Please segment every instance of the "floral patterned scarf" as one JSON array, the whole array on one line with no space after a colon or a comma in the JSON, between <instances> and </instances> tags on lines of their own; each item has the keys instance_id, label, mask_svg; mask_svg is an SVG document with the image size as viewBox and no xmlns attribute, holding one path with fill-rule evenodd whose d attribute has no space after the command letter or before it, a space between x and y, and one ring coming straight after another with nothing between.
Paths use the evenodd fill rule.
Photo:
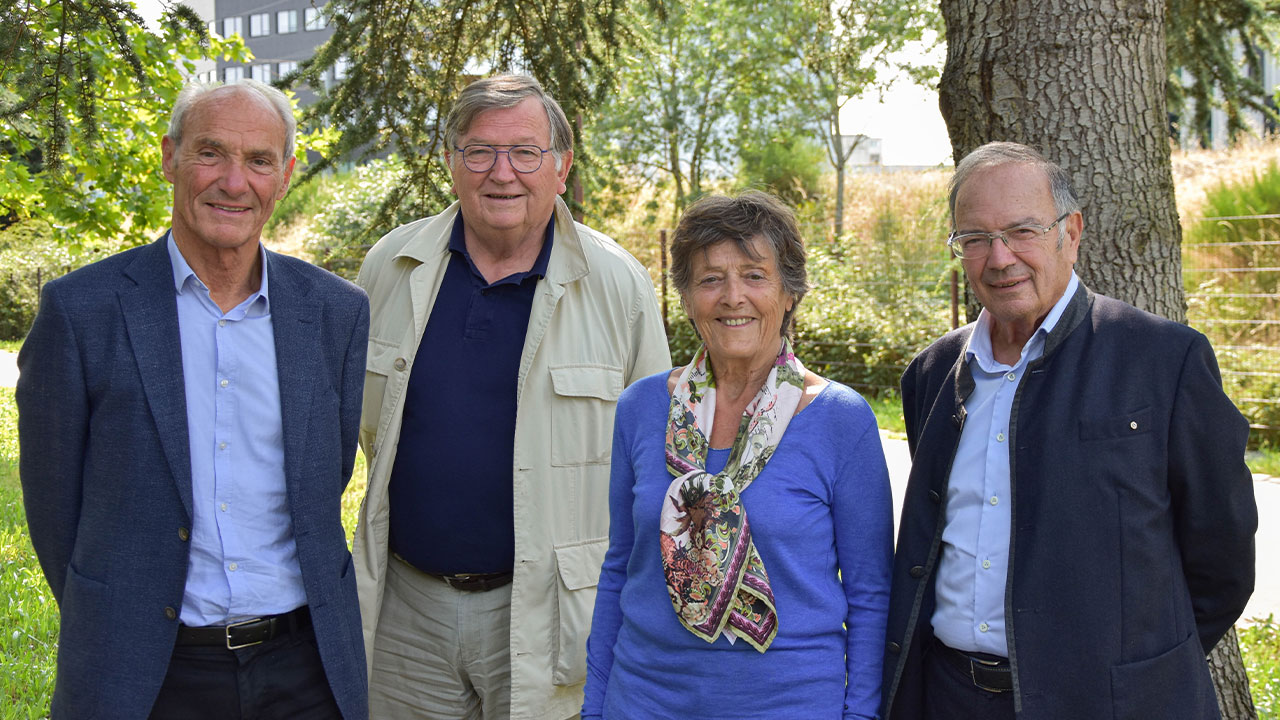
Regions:
<instances>
[{"instance_id":1,"label":"floral patterned scarf","mask_svg":"<svg viewBox=\"0 0 1280 720\"><path fill-rule=\"evenodd\" d=\"M773 595L763 563L753 543L750 527L739 497L768 462L803 397L805 369L795 357L789 340L783 339L782 348L763 386L745 409L726 467L716 475L704 471L715 412L715 385L705 347L700 348L691 363L681 371L671 401L666 438L666 463L675 480L670 484L662 510L660 543L669 594L680 622L696 636L713 643L723 631L730 642L739 636L760 652L766 651L778 632Z\"/></svg>"}]
</instances>

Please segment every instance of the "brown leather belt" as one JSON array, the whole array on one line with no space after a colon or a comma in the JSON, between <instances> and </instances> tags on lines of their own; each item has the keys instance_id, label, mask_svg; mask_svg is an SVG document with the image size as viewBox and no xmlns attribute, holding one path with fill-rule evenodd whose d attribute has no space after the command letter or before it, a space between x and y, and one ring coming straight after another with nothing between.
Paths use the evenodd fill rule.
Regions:
<instances>
[{"instance_id":1,"label":"brown leather belt","mask_svg":"<svg viewBox=\"0 0 1280 720\"><path fill-rule=\"evenodd\" d=\"M986 659L977 657L935 641L933 649L949 664L968 677L976 687L991 692L1007 692L1013 690L1011 669L1007 659Z\"/></svg>"},{"instance_id":2,"label":"brown leather belt","mask_svg":"<svg viewBox=\"0 0 1280 720\"><path fill-rule=\"evenodd\" d=\"M444 582L452 588L463 591L482 592L500 588L512 582L513 578L513 571L497 573L443 575L434 573L424 572L424 573Z\"/></svg>"},{"instance_id":3,"label":"brown leather belt","mask_svg":"<svg viewBox=\"0 0 1280 720\"><path fill-rule=\"evenodd\" d=\"M177 645L192 646L225 646L229 651L260 644L281 635L297 632L310 626L311 622L308 606L304 605L290 612L271 616L265 616L219 626L204 626L196 627L180 625L176 641Z\"/></svg>"},{"instance_id":4,"label":"brown leather belt","mask_svg":"<svg viewBox=\"0 0 1280 720\"><path fill-rule=\"evenodd\" d=\"M512 582L513 578L513 572L509 571L493 573L478 573L440 574L420 569L410 563L397 553L393 552L392 555L401 562L419 572L444 582L452 588L462 591L475 592L484 592L502 587Z\"/></svg>"}]
</instances>

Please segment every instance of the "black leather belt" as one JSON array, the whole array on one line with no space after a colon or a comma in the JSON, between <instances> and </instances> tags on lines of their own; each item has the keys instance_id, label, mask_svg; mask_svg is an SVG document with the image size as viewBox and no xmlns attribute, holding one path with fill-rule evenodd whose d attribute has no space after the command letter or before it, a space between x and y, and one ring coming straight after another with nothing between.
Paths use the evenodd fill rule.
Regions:
<instances>
[{"instance_id":1,"label":"black leather belt","mask_svg":"<svg viewBox=\"0 0 1280 720\"><path fill-rule=\"evenodd\" d=\"M493 573L477 573L443 574L423 570L415 566L396 552L391 552L393 557L416 571L441 581L457 590L473 592L484 592L502 587L512 582L513 578L513 572L509 571Z\"/></svg>"},{"instance_id":2,"label":"black leather belt","mask_svg":"<svg viewBox=\"0 0 1280 720\"><path fill-rule=\"evenodd\" d=\"M196 627L180 625L176 644L188 646L225 646L229 651L259 644L281 635L298 631L310 626L310 616L308 606L304 605L290 612L277 615L259 617L222 626L208 626Z\"/></svg>"},{"instance_id":3,"label":"black leather belt","mask_svg":"<svg viewBox=\"0 0 1280 720\"><path fill-rule=\"evenodd\" d=\"M1011 669L1007 659L987 659L977 657L935 641L934 650L948 663L970 679L976 687L992 692L1007 692L1013 689Z\"/></svg>"}]
</instances>

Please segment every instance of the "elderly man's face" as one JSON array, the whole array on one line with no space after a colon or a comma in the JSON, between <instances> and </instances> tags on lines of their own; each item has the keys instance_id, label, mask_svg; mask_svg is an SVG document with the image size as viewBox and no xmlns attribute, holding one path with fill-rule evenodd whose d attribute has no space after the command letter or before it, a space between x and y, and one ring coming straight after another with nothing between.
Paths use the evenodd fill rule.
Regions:
<instances>
[{"instance_id":1,"label":"elderly man's face","mask_svg":"<svg viewBox=\"0 0 1280 720\"><path fill-rule=\"evenodd\" d=\"M244 90L221 90L201 99L184 115L181 146L167 136L162 141L164 175L174 186L172 227L180 243L198 242L215 249L234 249L258 242L263 226L287 188L295 159L283 157L286 131L283 121L265 99Z\"/></svg>"},{"instance_id":2,"label":"elderly man's face","mask_svg":"<svg viewBox=\"0 0 1280 720\"><path fill-rule=\"evenodd\" d=\"M556 196L564 192L572 158L572 152L565 153L558 171L551 153L544 154L542 165L534 173L520 173L513 168L506 154L499 154L493 167L485 172L473 172L466 167L456 152L448 152L446 156L450 165L454 190L460 200L462 216L469 232L481 241L501 242L528 239L542 233L551 217ZM513 107L490 110L480 113L458 139L459 148L474 144L494 145L501 149L520 144L533 145L546 149L550 147L550 128L546 111L538 98L530 97Z\"/></svg>"},{"instance_id":3,"label":"elderly man's face","mask_svg":"<svg viewBox=\"0 0 1280 720\"><path fill-rule=\"evenodd\" d=\"M1077 255L1081 226L1080 216L1077 212L1062 221L1066 234L1061 248L1057 248L1058 228L1051 230L1035 249L1015 254L1000 239L993 242L990 254L983 258L962 261L971 288L993 320L993 338L1008 332L1025 342L1066 290ZM955 227L958 232L976 231L993 232L1021 224L1032 223L1048 226L1057 216L1047 176L1042 170L1028 165L1010 164L980 170L966 180L957 193L954 215Z\"/></svg>"}]
</instances>

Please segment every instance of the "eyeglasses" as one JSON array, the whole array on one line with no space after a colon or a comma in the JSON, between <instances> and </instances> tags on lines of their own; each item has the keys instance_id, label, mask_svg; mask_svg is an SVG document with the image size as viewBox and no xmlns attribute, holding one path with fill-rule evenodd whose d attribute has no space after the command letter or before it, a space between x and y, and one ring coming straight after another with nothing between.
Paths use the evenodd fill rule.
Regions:
<instances>
[{"instance_id":1,"label":"eyeglasses","mask_svg":"<svg viewBox=\"0 0 1280 720\"><path fill-rule=\"evenodd\" d=\"M988 255L996 238L1000 238L1013 253L1023 253L1034 249L1050 230L1072 213L1068 212L1063 214L1046 227L1035 223L1022 224L996 232L980 232L952 233L948 238L947 243L955 257L962 259L981 259Z\"/></svg>"},{"instance_id":2,"label":"eyeglasses","mask_svg":"<svg viewBox=\"0 0 1280 720\"><path fill-rule=\"evenodd\" d=\"M544 154L552 151L533 145L510 145L503 151L492 145L476 144L455 149L461 154L464 165L473 172L486 172L493 168L499 154L506 154L514 170L526 174L536 172L541 166Z\"/></svg>"}]
</instances>

